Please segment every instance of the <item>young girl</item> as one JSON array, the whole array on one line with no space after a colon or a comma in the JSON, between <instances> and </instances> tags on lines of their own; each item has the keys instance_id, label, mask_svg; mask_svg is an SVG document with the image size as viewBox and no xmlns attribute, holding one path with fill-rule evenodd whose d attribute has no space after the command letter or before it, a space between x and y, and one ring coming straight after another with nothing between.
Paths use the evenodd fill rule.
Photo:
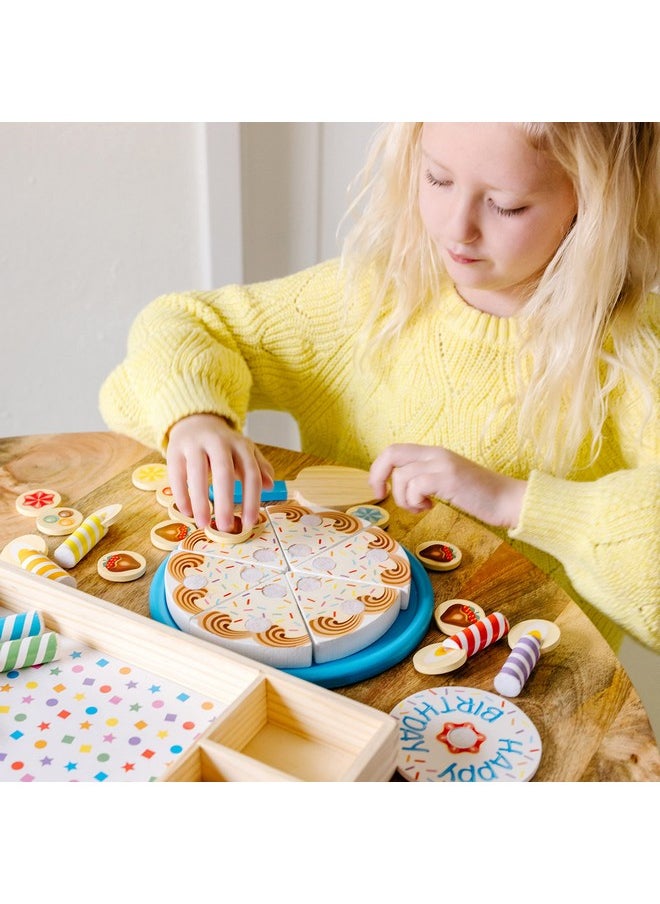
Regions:
<instances>
[{"instance_id":1,"label":"young girl","mask_svg":"<svg viewBox=\"0 0 660 904\"><path fill-rule=\"evenodd\" d=\"M623 629L654 650L660 650L657 294L660 243L659 126L653 123L403 123L383 128L374 142L359 203L364 210L346 241L342 256L286 278L253 285L162 296L145 309L132 327L127 358L107 379L101 391L101 411L108 425L164 452L179 509L208 524L208 482L213 481L217 525L231 527L233 480L243 480L243 520L255 521L261 488L272 486L273 469L253 443L240 432L248 409L288 410L298 422L303 450L348 466L370 468L374 492L415 513L441 499L491 526L567 587L616 649Z\"/></svg>"}]
</instances>

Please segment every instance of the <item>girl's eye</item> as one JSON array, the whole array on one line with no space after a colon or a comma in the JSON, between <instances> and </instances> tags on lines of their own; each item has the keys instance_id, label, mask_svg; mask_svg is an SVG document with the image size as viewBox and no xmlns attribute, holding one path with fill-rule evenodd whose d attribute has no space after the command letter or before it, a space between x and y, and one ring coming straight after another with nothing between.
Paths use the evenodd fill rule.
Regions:
<instances>
[{"instance_id":1,"label":"girl's eye","mask_svg":"<svg viewBox=\"0 0 660 904\"><path fill-rule=\"evenodd\" d=\"M449 180L441 180L434 177L430 171L431 170L426 170L425 176L426 180L430 185L438 187L442 187L446 186L450 184Z\"/></svg>"},{"instance_id":2,"label":"girl's eye","mask_svg":"<svg viewBox=\"0 0 660 904\"><path fill-rule=\"evenodd\" d=\"M498 215L506 217L514 216L522 213L526 209L524 206L522 207L510 209L501 207L491 200L489 200L488 203L489 205Z\"/></svg>"}]
</instances>

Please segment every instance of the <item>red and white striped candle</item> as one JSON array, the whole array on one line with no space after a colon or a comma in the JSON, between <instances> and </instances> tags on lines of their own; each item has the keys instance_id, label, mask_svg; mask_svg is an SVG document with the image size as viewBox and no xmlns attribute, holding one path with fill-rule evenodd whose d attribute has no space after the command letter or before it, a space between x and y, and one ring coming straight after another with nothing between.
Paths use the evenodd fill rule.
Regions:
<instances>
[{"instance_id":1,"label":"red and white striped candle","mask_svg":"<svg viewBox=\"0 0 660 904\"><path fill-rule=\"evenodd\" d=\"M509 632L509 622L502 613L495 612L482 619L480 619L463 630L446 639L442 644L448 648L464 650L469 657L482 650L500 639Z\"/></svg>"}]
</instances>

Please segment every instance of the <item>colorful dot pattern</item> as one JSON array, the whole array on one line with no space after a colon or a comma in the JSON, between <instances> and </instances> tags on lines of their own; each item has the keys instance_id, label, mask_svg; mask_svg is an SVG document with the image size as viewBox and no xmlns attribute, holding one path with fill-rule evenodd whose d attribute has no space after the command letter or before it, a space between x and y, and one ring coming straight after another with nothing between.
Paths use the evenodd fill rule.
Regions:
<instances>
[{"instance_id":1,"label":"colorful dot pattern","mask_svg":"<svg viewBox=\"0 0 660 904\"><path fill-rule=\"evenodd\" d=\"M169 765L188 748L222 712L224 704L66 638L62 638L61 657L57 662L6 672L0 675L0 781L30 782L35 781L63 782L153 781L161 777Z\"/></svg>"}]
</instances>

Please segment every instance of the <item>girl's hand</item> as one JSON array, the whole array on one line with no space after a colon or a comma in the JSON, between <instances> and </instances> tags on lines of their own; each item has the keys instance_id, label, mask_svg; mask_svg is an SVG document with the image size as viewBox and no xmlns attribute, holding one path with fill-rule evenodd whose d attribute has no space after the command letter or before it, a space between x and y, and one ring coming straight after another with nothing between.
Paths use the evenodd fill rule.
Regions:
<instances>
[{"instance_id":1,"label":"girl's hand","mask_svg":"<svg viewBox=\"0 0 660 904\"><path fill-rule=\"evenodd\" d=\"M211 414L198 414L181 419L170 429L167 453L168 474L176 503L182 513L193 517L200 528L210 523L209 504L209 475L213 484L215 521L219 530L232 530L234 517L234 484L237 479L243 483L242 522L246 528L256 523L261 496L262 487L273 488L274 469L252 441L232 428L224 418Z\"/></svg>"},{"instance_id":2,"label":"girl's hand","mask_svg":"<svg viewBox=\"0 0 660 904\"><path fill-rule=\"evenodd\" d=\"M412 512L419 512L432 508L432 497L436 497L446 502L491 526L515 528L519 521L526 481L511 478L489 470L445 448L412 444L397 444L387 447L374 461L370 470L370 483L379 499L387 495L387 483L390 482L392 496L397 505Z\"/></svg>"}]
</instances>

